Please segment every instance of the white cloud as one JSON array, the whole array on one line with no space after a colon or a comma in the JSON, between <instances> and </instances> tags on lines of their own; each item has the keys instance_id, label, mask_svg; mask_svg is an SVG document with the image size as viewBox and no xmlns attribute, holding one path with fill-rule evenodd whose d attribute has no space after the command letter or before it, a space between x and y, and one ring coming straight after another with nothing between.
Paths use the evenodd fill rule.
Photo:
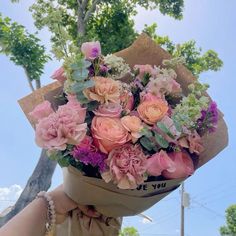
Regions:
<instances>
[{"instance_id":1,"label":"white cloud","mask_svg":"<svg viewBox=\"0 0 236 236\"><path fill-rule=\"evenodd\" d=\"M9 187L0 187L0 212L7 208L8 207L14 205L14 204L20 195L23 190L22 187L16 184L13 185Z\"/></svg>"}]
</instances>

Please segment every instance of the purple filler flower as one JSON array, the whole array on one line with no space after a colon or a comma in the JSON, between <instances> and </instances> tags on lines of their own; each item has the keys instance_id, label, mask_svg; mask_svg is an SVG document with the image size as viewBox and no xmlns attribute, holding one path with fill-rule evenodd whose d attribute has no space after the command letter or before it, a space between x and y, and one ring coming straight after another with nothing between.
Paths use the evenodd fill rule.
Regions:
<instances>
[{"instance_id":1,"label":"purple filler flower","mask_svg":"<svg viewBox=\"0 0 236 236\"><path fill-rule=\"evenodd\" d=\"M210 133L215 131L216 130L218 121L219 115L217 107L217 104L215 102L211 102L207 110L202 110L201 115L202 115L200 119L198 121L198 127L199 131L203 132L208 130Z\"/></svg>"},{"instance_id":2,"label":"purple filler flower","mask_svg":"<svg viewBox=\"0 0 236 236\"><path fill-rule=\"evenodd\" d=\"M77 160L86 165L90 165L89 164L94 167L98 167L100 173L105 171L107 166L106 165L105 160L107 157L106 155L100 152L93 151L89 148L85 148L75 147L72 152L73 157Z\"/></svg>"}]
</instances>

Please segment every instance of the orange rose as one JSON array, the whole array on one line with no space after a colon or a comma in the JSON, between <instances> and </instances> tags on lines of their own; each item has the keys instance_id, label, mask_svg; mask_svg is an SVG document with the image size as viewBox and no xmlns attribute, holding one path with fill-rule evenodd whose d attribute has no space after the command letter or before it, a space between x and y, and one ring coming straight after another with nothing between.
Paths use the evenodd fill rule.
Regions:
<instances>
[{"instance_id":1,"label":"orange rose","mask_svg":"<svg viewBox=\"0 0 236 236\"><path fill-rule=\"evenodd\" d=\"M134 142L139 138L141 137L140 131L143 127L142 125L142 121L138 118L140 117L134 116L125 116L121 118L121 122L122 124L125 128L126 129L130 132L131 132L132 140Z\"/></svg>"},{"instance_id":2,"label":"orange rose","mask_svg":"<svg viewBox=\"0 0 236 236\"><path fill-rule=\"evenodd\" d=\"M168 110L168 106L166 102L161 99L158 99L154 100L147 100L143 102L138 106L137 110L141 119L146 123L152 125L156 123L156 122L160 120L164 117Z\"/></svg>"},{"instance_id":3,"label":"orange rose","mask_svg":"<svg viewBox=\"0 0 236 236\"><path fill-rule=\"evenodd\" d=\"M115 103L119 103L120 101L119 82L114 80L110 78L100 77L94 77L93 79L95 83L96 84L92 87L84 90L84 95L90 100L94 100L99 102L103 104L104 103L110 102Z\"/></svg>"},{"instance_id":4,"label":"orange rose","mask_svg":"<svg viewBox=\"0 0 236 236\"><path fill-rule=\"evenodd\" d=\"M119 118L103 117L99 117L95 116L92 121L91 130L93 137L95 145L99 148L101 152L105 153L109 153L110 151L116 147L122 146L124 144L128 142L131 138L129 133L123 126Z\"/></svg>"}]
</instances>

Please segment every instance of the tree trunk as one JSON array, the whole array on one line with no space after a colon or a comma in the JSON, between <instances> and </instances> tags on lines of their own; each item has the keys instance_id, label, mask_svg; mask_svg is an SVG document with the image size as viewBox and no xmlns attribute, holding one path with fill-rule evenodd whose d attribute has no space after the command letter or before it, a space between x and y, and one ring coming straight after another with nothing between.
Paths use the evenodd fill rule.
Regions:
<instances>
[{"instance_id":1,"label":"tree trunk","mask_svg":"<svg viewBox=\"0 0 236 236\"><path fill-rule=\"evenodd\" d=\"M47 156L45 150L42 150L39 161L38 161L37 165L27 183L23 191L12 210L6 215L4 217L0 218L0 227L4 225L6 223L14 216L19 212L35 198L38 192L43 191L47 191L51 185L51 180L57 163L55 161L51 161Z\"/></svg>"}]
</instances>

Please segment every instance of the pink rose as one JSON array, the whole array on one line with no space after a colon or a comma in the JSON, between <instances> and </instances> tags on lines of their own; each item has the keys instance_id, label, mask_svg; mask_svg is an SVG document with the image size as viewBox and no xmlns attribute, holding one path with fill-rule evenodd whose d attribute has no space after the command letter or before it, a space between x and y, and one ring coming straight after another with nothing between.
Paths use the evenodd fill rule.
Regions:
<instances>
[{"instance_id":1,"label":"pink rose","mask_svg":"<svg viewBox=\"0 0 236 236\"><path fill-rule=\"evenodd\" d=\"M166 170L171 173L175 171L175 164L168 155L165 151L161 150L161 151L151 156L147 161L147 172L149 175L156 176L160 176L163 171Z\"/></svg>"},{"instance_id":2,"label":"pink rose","mask_svg":"<svg viewBox=\"0 0 236 236\"><path fill-rule=\"evenodd\" d=\"M139 77L140 79L144 79L143 78L145 74L149 74L151 76L155 77L157 74L157 70L153 68L154 67L148 64L144 65L135 65L134 68L135 70L139 70L138 78Z\"/></svg>"},{"instance_id":3,"label":"pink rose","mask_svg":"<svg viewBox=\"0 0 236 236\"><path fill-rule=\"evenodd\" d=\"M93 60L101 55L101 47L100 42L96 41L97 42L87 42L82 44L81 49L82 53L84 54L85 58L89 60Z\"/></svg>"},{"instance_id":4,"label":"pink rose","mask_svg":"<svg viewBox=\"0 0 236 236\"><path fill-rule=\"evenodd\" d=\"M147 158L143 152L141 147L139 145L125 144L124 146L118 147L114 149L109 153L107 161L106 161L109 168L109 171L102 173L102 177L107 183L112 181L121 189L135 189L138 185L143 183L146 178L145 176L146 168L146 164Z\"/></svg>"},{"instance_id":5,"label":"pink rose","mask_svg":"<svg viewBox=\"0 0 236 236\"><path fill-rule=\"evenodd\" d=\"M140 94L140 98L141 102L148 101L154 101L158 99L161 99L161 97L160 97L148 92L149 93L143 93L145 94L141 93Z\"/></svg>"},{"instance_id":6,"label":"pink rose","mask_svg":"<svg viewBox=\"0 0 236 236\"><path fill-rule=\"evenodd\" d=\"M164 170L162 173L163 176L168 179L172 179L185 178L194 173L194 167L193 162L191 158L188 153L184 152L171 152L173 153L168 153L169 157L171 158L175 165L175 169L176 168L174 172L171 172L167 170Z\"/></svg>"},{"instance_id":7,"label":"pink rose","mask_svg":"<svg viewBox=\"0 0 236 236\"><path fill-rule=\"evenodd\" d=\"M51 77L53 79L58 81L63 84L67 79L65 75L65 72L63 67L61 67L55 71Z\"/></svg>"},{"instance_id":8,"label":"pink rose","mask_svg":"<svg viewBox=\"0 0 236 236\"><path fill-rule=\"evenodd\" d=\"M33 111L28 114L32 117L32 119L35 121L33 122L37 122L41 119L45 117L47 117L52 113L54 113L53 108L52 110L51 103L49 101L45 101L35 107Z\"/></svg>"},{"instance_id":9,"label":"pink rose","mask_svg":"<svg viewBox=\"0 0 236 236\"><path fill-rule=\"evenodd\" d=\"M80 143L86 135L87 127L87 123L79 124L76 121L76 115L70 112L66 113L59 112L61 113L53 113L47 117L43 118L39 122L36 126L36 142L40 147L51 150L55 149L58 150L66 150L66 144L71 144L76 145Z\"/></svg>"},{"instance_id":10,"label":"pink rose","mask_svg":"<svg viewBox=\"0 0 236 236\"><path fill-rule=\"evenodd\" d=\"M98 147L101 152L105 153L109 153L111 150L128 142L131 138L128 132L123 126L119 118L101 117L99 117L95 116L92 121L91 130L95 145Z\"/></svg>"},{"instance_id":11,"label":"pink rose","mask_svg":"<svg viewBox=\"0 0 236 236\"><path fill-rule=\"evenodd\" d=\"M122 110L122 106L120 104L116 103L107 103L109 104L104 104L99 106L97 110L93 111L93 112L96 116L109 117L114 117L119 118L121 114Z\"/></svg>"}]
</instances>

